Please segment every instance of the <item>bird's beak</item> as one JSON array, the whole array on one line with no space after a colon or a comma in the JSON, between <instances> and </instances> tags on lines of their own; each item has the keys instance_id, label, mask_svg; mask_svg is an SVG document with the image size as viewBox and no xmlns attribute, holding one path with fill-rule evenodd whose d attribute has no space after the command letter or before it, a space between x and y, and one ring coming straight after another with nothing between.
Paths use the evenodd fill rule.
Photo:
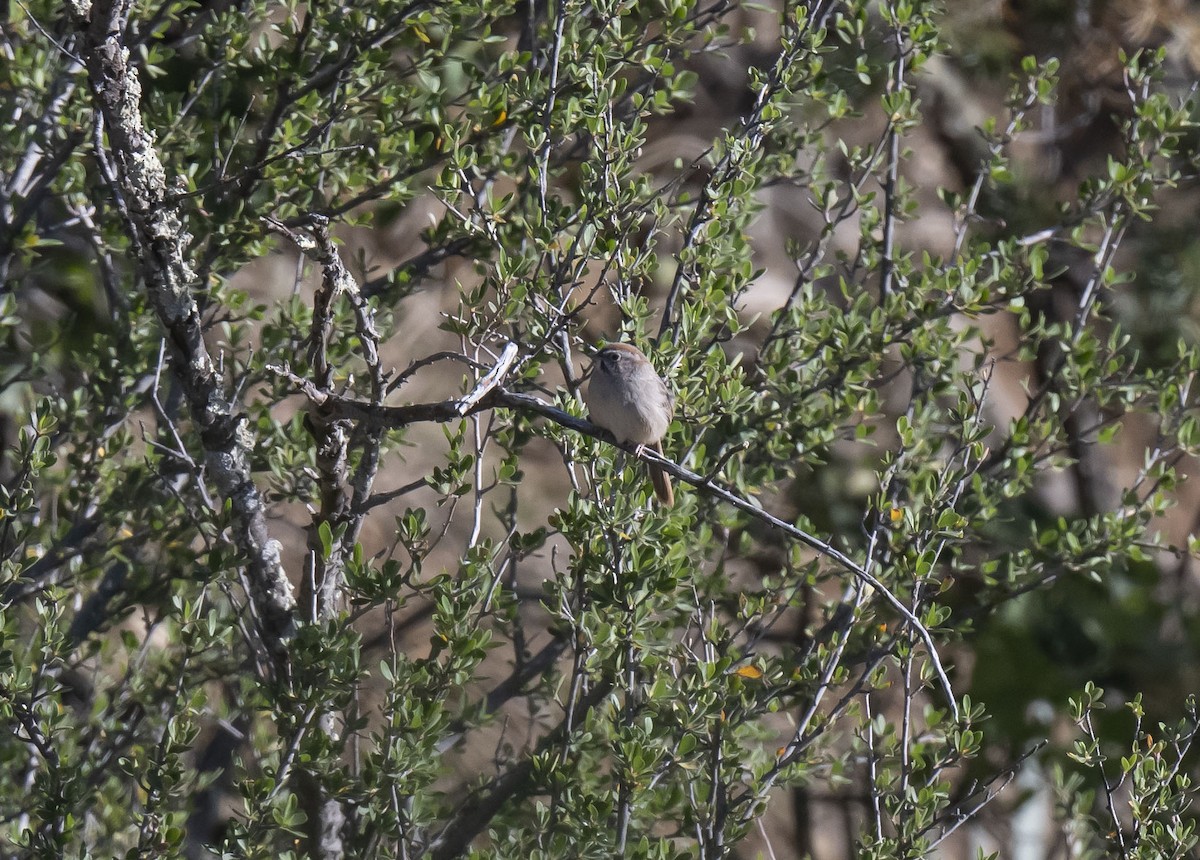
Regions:
<instances>
[{"instance_id":1,"label":"bird's beak","mask_svg":"<svg viewBox=\"0 0 1200 860\"><path fill-rule=\"evenodd\" d=\"M584 381L589 378L596 367L599 353L604 344L597 345L585 344L583 348L583 352L589 363L582 376L580 381Z\"/></svg>"}]
</instances>

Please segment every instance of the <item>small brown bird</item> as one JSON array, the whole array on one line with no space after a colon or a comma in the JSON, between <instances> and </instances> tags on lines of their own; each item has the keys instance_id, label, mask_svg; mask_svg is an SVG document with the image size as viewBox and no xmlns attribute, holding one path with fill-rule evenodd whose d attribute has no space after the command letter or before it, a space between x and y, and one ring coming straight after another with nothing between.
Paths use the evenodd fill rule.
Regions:
<instances>
[{"instance_id":1,"label":"small brown bird","mask_svg":"<svg viewBox=\"0 0 1200 860\"><path fill-rule=\"evenodd\" d=\"M613 343L605 346L597 353L585 398L592 422L612 433L618 442L647 446L662 454L661 440L672 420L675 399L673 394L642 352L631 344ZM657 499L665 506L673 505L674 500L670 477L654 464L647 464Z\"/></svg>"}]
</instances>

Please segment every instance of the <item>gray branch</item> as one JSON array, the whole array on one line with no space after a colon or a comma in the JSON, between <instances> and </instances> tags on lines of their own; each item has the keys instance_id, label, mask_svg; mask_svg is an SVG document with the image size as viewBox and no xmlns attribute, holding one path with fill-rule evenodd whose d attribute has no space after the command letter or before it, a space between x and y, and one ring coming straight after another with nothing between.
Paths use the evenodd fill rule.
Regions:
<instances>
[{"instance_id":1,"label":"gray branch","mask_svg":"<svg viewBox=\"0 0 1200 860\"><path fill-rule=\"evenodd\" d=\"M863 565L855 561L831 544L767 512L755 500L743 498L715 482L712 478L695 473L643 446L615 442L609 433L591 422L574 416L531 395L495 387L477 396L473 393L470 406L464 410L462 400L387 406L352 400L321 390L281 368L273 368L299 386L314 405L331 417L350 419L370 427L395 428L423 422L448 422L482 411L499 407L535 413L563 427L616 445L635 457L656 465L673 477L726 502L747 514L813 549L868 585L914 629L925 645L955 720L959 717L958 705L948 676L942 664L931 632L912 610Z\"/></svg>"},{"instance_id":2,"label":"gray branch","mask_svg":"<svg viewBox=\"0 0 1200 860\"><path fill-rule=\"evenodd\" d=\"M154 148L154 137L144 126L140 112L141 88L137 70L131 65L124 39L131 4L122 0L100 0L94 4L70 3L71 12L84 32L81 52L95 104L106 128L117 188L129 208L132 249L150 301L165 330L174 372L185 395L204 449L206 470L231 508L233 539L246 561L250 595L265 644L279 670L287 665L286 641L294 631L295 598L281 561L279 543L268 536L263 499L251 479L250 456L253 439L244 417L235 413L214 362L204 342L202 320L193 293L196 278L184 254L189 240L178 206L168 199L166 172Z\"/></svg>"}]
</instances>

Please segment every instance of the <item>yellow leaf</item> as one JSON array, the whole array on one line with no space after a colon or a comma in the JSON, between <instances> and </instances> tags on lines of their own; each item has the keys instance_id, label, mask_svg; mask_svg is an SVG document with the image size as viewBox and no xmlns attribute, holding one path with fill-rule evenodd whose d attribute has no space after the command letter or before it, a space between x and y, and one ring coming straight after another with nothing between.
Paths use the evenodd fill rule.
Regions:
<instances>
[{"instance_id":1,"label":"yellow leaf","mask_svg":"<svg viewBox=\"0 0 1200 860\"><path fill-rule=\"evenodd\" d=\"M735 674L741 677L756 680L763 677L763 672L754 666L752 665L747 665L737 669Z\"/></svg>"},{"instance_id":2,"label":"yellow leaf","mask_svg":"<svg viewBox=\"0 0 1200 860\"><path fill-rule=\"evenodd\" d=\"M431 39L419 26L413 25L413 31L419 40L426 44L431 44Z\"/></svg>"},{"instance_id":3,"label":"yellow leaf","mask_svg":"<svg viewBox=\"0 0 1200 860\"><path fill-rule=\"evenodd\" d=\"M889 517L891 522L895 523L900 521L903 517L903 513L902 509L896 508L892 508L889 512Z\"/></svg>"}]
</instances>

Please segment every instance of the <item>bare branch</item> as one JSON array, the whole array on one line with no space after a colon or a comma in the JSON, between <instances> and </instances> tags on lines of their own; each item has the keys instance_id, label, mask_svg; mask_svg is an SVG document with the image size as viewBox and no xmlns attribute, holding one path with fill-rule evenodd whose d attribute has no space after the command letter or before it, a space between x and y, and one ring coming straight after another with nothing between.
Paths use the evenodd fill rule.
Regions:
<instances>
[{"instance_id":1,"label":"bare branch","mask_svg":"<svg viewBox=\"0 0 1200 860\"><path fill-rule=\"evenodd\" d=\"M870 586L910 624L924 642L954 718L958 719L959 711L950 681L941 662L931 633L909 607L887 588L883 582L834 546L767 512L755 502L741 497L707 477L697 474L650 450L631 443L616 443L608 432L587 420L574 416L531 395L496 388L476 400L473 407L463 412L460 400L392 406L379 406L346 399L308 387L304 389L312 401L332 415L363 422L370 426L395 428L423 422L448 422L489 408L506 407L536 413L564 427L613 444L635 457L656 465L672 476L728 503L764 523L815 550Z\"/></svg>"}]
</instances>

